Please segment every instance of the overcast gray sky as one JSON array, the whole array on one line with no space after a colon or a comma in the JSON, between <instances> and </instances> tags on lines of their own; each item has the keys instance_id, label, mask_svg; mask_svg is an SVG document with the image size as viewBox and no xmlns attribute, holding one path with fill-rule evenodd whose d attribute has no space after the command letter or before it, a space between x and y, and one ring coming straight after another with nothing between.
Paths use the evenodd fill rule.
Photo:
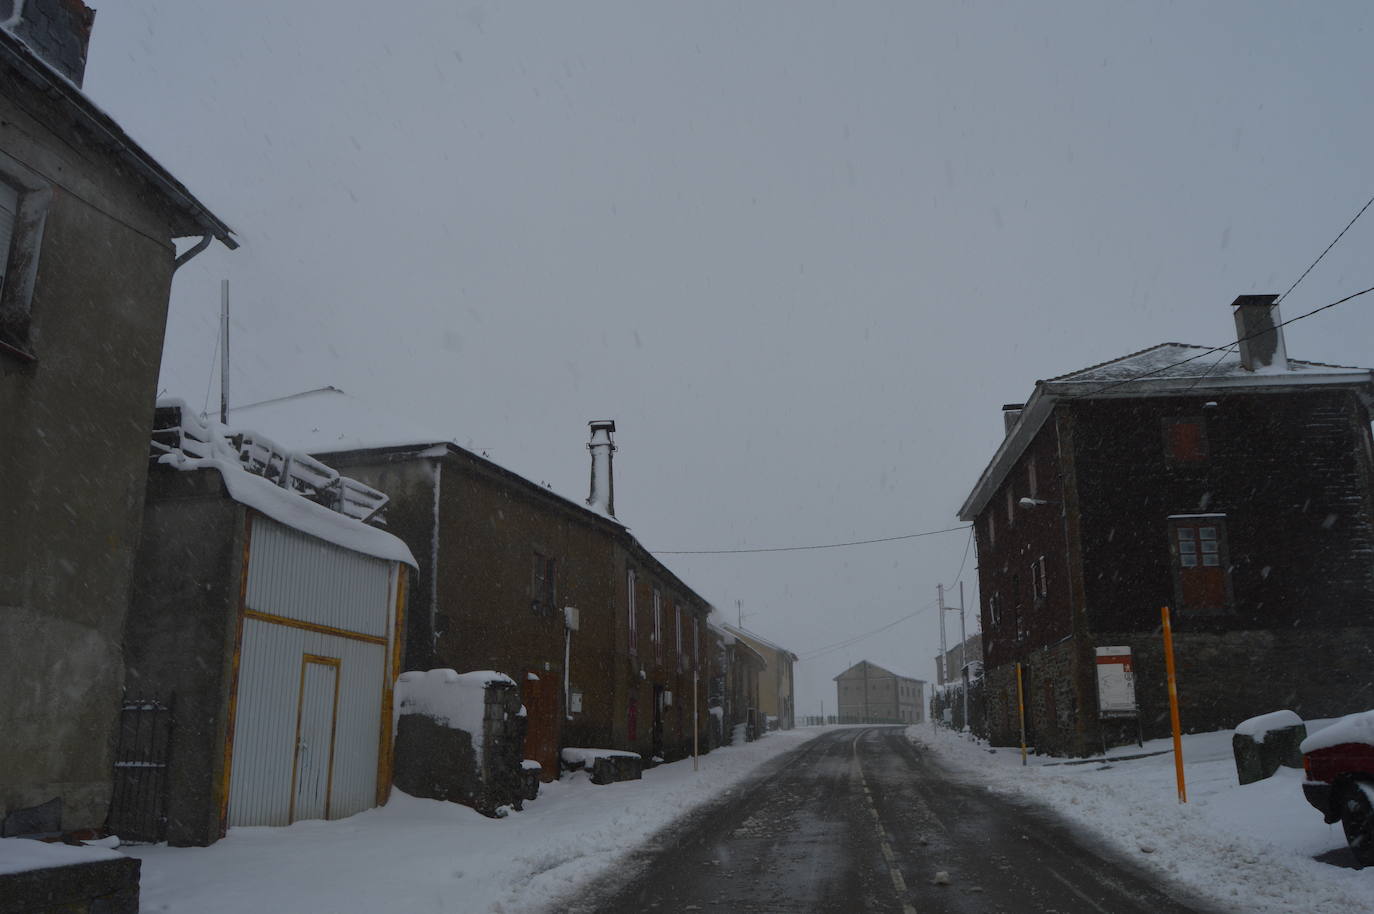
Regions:
<instances>
[{"instance_id":1,"label":"overcast gray sky","mask_svg":"<svg viewBox=\"0 0 1374 914\"><path fill-rule=\"evenodd\" d=\"M1034 381L1168 340L1215 345L1234 338L1228 303L1240 292L1283 292L1374 192L1374 56L1368 52L1374 8L1358 3L521 3L132 0L99 6L85 89L240 234L239 252L210 249L177 274L161 385L199 405L212 377L219 279L231 279L235 311L231 384L236 404L330 384L405 412L564 494L586 495L588 418L618 420L617 511L650 550L774 546L882 537L946 527L1001 437L1000 404L1025 399ZM957 533L876 546L771 555L665 557L672 568L729 615L742 600L747 626L802 653L881 626L933 600L937 582L953 583L968 537ZM862 658L932 680L938 615L932 609L875 637L800 666L798 712L834 707L833 675ZM1288 328L1290 356L1353 365L1374 364L1374 301L1361 299ZM1286 318L1374 283L1374 214L1365 216L1284 305Z\"/></svg>"}]
</instances>

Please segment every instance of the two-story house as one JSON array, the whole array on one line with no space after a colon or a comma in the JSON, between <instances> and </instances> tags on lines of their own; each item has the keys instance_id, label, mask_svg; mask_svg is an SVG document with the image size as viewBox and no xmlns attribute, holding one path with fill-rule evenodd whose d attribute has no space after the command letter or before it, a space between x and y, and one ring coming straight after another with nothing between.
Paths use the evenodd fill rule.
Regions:
<instances>
[{"instance_id":1,"label":"two-story house","mask_svg":"<svg viewBox=\"0 0 1374 914\"><path fill-rule=\"evenodd\" d=\"M989 725L995 743L1019 741L1018 663L1028 743L1045 750L1081 754L1110 743L1166 735L1169 725L1160 607L1171 608L1183 727L1193 732L1229 727L1254 714L1287 707L1310 719L1366 708L1372 693L1368 646L1374 638L1374 483L1369 411L1374 395L1372 371L1288 359L1275 296L1246 295L1233 304L1237 336L1235 351L1168 343L1038 383L1027 402L1005 407L1006 437L958 513L976 526ZM1134 708L1121 682L1100 692L1097 667L1109 663L1134 687Z\"/></svg>"},{"instance_id":2,"label":"two-story house","mask_svg":"<svg viewBox=\"0 0 1374 914\"><path fill-rule=\"evenodd\" d=\"M229 229L80 90L94 12L75 0L32 0L0 5L0 257L0 539L0 817L5 834L101 827L111 796L113 740L125 674L121 644L142 514L150 429L171 285L176 269L216 239L229 248L237 247ZM193 237L200 241L179 255L173 239Z\"/></svg>"}]
</instances>

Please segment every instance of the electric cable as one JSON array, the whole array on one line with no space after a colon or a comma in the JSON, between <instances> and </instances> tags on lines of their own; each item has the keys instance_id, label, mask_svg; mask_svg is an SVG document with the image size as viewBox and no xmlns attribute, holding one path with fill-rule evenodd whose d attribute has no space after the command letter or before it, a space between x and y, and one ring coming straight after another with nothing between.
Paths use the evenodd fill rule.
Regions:
<instances>
[{"instance_id":1,"label":"electric cable","mask_svg":"<svg viewBox=\"0 0 1374 914\"><path fill-rule=\"evenodd\" d=\"M699 555L724 554L766 553L829 549L899 541L970 529L971 525L961 526L888 537L834 543L776 547L750 547L715 549L681 550L649 550L652 555Z\"/></svg>"}]
</instances>

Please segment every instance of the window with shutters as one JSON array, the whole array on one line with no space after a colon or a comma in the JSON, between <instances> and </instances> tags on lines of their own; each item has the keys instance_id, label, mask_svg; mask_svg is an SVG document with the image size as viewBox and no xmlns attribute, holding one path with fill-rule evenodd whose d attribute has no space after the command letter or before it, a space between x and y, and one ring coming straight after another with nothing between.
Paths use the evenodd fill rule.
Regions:
<instances>
[{"instance_id":1,"label":"window with shutters","mask_svg":"<svg viewBox=\"0 0 1374 914\"><path fill-rule=\"evenodd\" d=\"M654 647L654 658L656 662L662 662L662 597L660 589L655 587L652 593L652 639Z\"/></svg>"},{"instance_id":2,"label":"window with shutters","mask_svg":"<svg viewBox=\"0 0 1374 914\"><path fill-rule=\"evenodd\" d=\"M0 153L0 353L26 361L34 360L30 342L30 309L37 270L38 252L52 191L26 169Z\"/></svg>"},{"instance_id":3,"label":"window with shutters","mask_svg":"<svg viewBox=\"0 0 1374 914\"><path fill-rule=\"evenodd\" d=\"M1175 599L1178 609L1185 611L1223 611L1231 608L1231 591L1224 515L1182 515L1169 518L1170 536L1170 549L1173 561L1175 581Z\"/></svg>"}]
</instances>

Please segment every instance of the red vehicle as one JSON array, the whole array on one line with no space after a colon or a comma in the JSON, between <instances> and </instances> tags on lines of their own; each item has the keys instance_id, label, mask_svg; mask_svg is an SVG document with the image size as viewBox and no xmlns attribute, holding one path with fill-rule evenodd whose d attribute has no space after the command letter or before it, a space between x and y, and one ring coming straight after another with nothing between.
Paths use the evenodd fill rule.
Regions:
<instances>
[{"instance_id":1,"label":"red vehicle","mask_svg":"<svg viewBox=\"0 0 1374 914\"><path fill-rule=\"evenodd\" d=\"M1301 746L1306 774L1303 790L1308 801L1323 814L1327 823L1341 820L1348 844L1361 866L1374 866L1374 710L1347 716L1304 740Z\"/></svg>"}]
</instances>

